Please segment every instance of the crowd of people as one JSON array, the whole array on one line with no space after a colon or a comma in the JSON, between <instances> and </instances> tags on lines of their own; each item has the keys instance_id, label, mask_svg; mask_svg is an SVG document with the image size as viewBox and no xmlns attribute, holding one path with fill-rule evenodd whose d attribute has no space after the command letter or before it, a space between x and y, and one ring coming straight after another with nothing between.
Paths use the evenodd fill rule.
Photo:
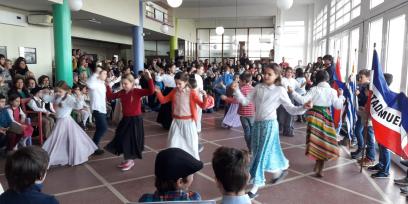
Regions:
<instances>
[{"instance_id":1,"label":"crowd of people","mask_svg":"<svg viewBox=\"0 0 408 204\"><path fill-rule=\"evenodd\" d=\"M52 82L50 76L40 76L37 80L26 64L24 58L19 58L13 63L0 54L0 147L3 155L8 155L5 174L10 188L0 196L0 203L25 203L23 199L38 199L38 203L59 203L56 199L41 193L41 184L49 167L59 165L77 165L87 162L90 155L100 155L107 151L116 155L123 155L123 161L117 166L124 172L133 168L135 159L141 159L144 148L144 137L143 112L157 111L157 121L168 131L168 148L158 153L155 164L156 192L141 196L140 202L188 200L201 200L200 193L187 190L193 181L193 174L204 167L198 154L204 148L199 142L202 114L211 114L216 111L225 110L221 126L227 128L242 126L247 150L221 147L214 152L212 164L218 186L223 195L223 203L248 203L258 195L258 189L269 183L277 183L286 177L289 164L280 145L280 136L294 137L294 121L307 124L306 139L306 157L316 161L314 169L317 177L322 177L325 162L339 157L340 134L333 121L332 108L341 109L345 102L342 90L335 90L331 86L334 80L335 65L332 56L319 57L315 63L293 68L283 58L280 64L269 61L251 61L244 55L238 60L225 60L221 62L197 61L180 61L169 63L157 57L145 64L144 69L134 69L133 62L116 59L100 61L78 49L72 51L73 75L73 85L69 86L65 81ZM369 171L374 171L373 178L389 177L390 152L380 144L380 162L375 164L375 139L365 107L369 97L369 70L361 70L357 77L359 85L358 96L360 109L355 134L351 141L358 149L350 154L353 159L358 159ZM117 124L114 138L104 147L99 146L101 139L107 130L109 123ZM41 113L44 144L38 142L38 125L33 127L32 122L38 120L38 113ZM96 129L92 139L84 132L89 128ZM399 185L408 186L408 178L396 180ZM274 172L272 180L266 181L265 172ZM392 82L392 75L384 74L388 84ZM367 141L362 138L364 130L369 132ZM248 184L252 184L250 190L246 191ZM367 154L362 158L365 147ZM33 147L38 144L43 148Z\"/></svg>"}]
</instances>

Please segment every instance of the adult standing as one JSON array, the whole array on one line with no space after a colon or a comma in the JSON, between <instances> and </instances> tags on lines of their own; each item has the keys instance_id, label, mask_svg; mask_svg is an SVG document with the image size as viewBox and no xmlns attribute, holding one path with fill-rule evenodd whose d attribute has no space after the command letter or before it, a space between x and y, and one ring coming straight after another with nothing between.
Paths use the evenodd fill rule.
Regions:
<instances>
[{"instance_id":1,"label":"adult standing","mask_svg":"<svg viewBox=\"0 0 408 204\"><path fill-rule=\"evenodd\" d=\"M106 101L106 88L105 83L107 76L107 70L102 69L101 67L97 67L96 71L87 81L87 86L89 90L91 110L92 110L92 114L95 118L95 122L96 128L93 139L94 143L99 147L94 153L96 155L100 155L105 152L99 146L100 141L103 136L107 130L108 126L107 120Z\"/></svg>"}]
</instances>

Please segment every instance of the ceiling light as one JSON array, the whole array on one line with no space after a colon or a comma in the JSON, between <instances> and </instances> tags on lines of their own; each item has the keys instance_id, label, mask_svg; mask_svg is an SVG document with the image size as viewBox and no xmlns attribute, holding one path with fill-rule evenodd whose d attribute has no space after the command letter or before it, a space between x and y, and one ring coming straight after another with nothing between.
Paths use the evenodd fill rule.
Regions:
<instances>
[{"instance_id":1,"label":"ceiling light","mask_svg":"<svg viewBox=\"0 0 408 204\"><path fill-rule=\"evenodd\" d=\"M162 32L167 34L169 31L169 26L166 24L162 24L161 29Z\"/></svg>"},{"instance_id":2,"label":"ceiling light","mask_svg":"<svg viewBox=\"0 0 408 204\"><path fill-rule=\"evenodd\" d=\"M69 0L69 6L72 11L78 11L82 9L83 5L83 0Z\"/></svg>"},{"instance_id":3,"label":"ceiling light","mask_svg":"<svg viewBox=\"0 0 408 204\"><path fill-rule=\"evenodd\" d=\"M287 10L291 8L293 4L293 0L277 0L277 7L281 9L282 10Z\"/></svg>"},{"instance_id":4,"label":"ceiling light","mask_svg":"<svg viewBox=\"0 0 408 204\"><path fill-rule=\"evenodd\" d=\"M224 33L224 27L220 26L218 27L216 27L216 34L219 35L223 35Z\"/></svg>"},{"instance_id":5,"label":"ceiling light","mask_svg":"<svg viewBox=\"0 0 408 204\"><path fill-rule=\"evenodd\" d=\"M182 0L167 0L167 2L169 5L170 6L174 8L180 7L182 3Z\"/></svg>"}]
</instances>

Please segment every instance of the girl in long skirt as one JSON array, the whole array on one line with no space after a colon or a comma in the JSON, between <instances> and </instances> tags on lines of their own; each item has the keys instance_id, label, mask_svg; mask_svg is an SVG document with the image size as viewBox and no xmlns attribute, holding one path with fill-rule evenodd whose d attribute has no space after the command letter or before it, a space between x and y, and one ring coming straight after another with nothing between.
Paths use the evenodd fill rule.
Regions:
<instances>
[{"instance_id":1,"label":"girl in long skirt","mask_svg":"<svg viewBox=\"0 0 408 204\"><path fill-rule=\"evenodd\" d=\"M50 159L49 165L72 165L70 166L81 164L87 161L89 156L94 153L97 147L87 134L83 130L72 118L71 115L72 110L77 107L78 102L77 99L67 93L69 88L65 81L59 81L56 85L55 94L55 98L53 102L56 109L56 115L57 121L52 132L43 145L43 149L48 152Z\"/></svg>"},{"instance_id":2,"label":"girl in long skirt","mask_svg":"<svg viewBox=\"0 0 408 204\"><path fill-rule=\"evenodd\" d=\"M196 124L196 121L198 117L197 109L197 105L204 109L206 106L206 93L203 91L200 92L203 94L203 101L201 101L197 92L192 89L188 86L188 82L189 78L188 74L179 72L175 75L175 79L177 88L172 90L167 96L163 96L159 88L156 88L157 97L161 104L171 101L172 105L173 120L170 128L168 140L168 147L176 147L182 149L187 152L193 156L197 159L199 159L198 144L198 136Z\"/></svg>"},{"instance_id":3,"label":"girl in long skirt","mask_svg":"<svg viewBox=\"0 0 408 204\"><path fill-rule=\"evenodd\" d=\"M134 88L135 79L130 73L123 76L121 81L123 89L116 93L112 93L111 87L107 86L107 96L108 100L120 99L122 106L122 110L123 116L117 127L114 138L105 148L108 151L116 155L124 154L124 161L117 166L123 171L130 170L134 165L134 159L141 159L144 148L144 138L143 119L141 116L141 97L150 95L154 93L154 84L149 71L145 70L145 76L148 80L148 89L140 89Z\"/></svg>"},{"instance_id":4,"label":"girl in long skirt","mask_svg":"<svg viewBox=\"0 0 408 204\"><path fill-rule=\"evenodd\" d=\"M176 86L176 84L174 78L176 70L176 66L173 64L168 67L166 71L166 74L160 74L156 75L155 80L158 82L163 82L164 86L163 95L168 95ZM169 129L172 122L172 106L171 102L166 102L168 103L161 104L158 115L156 121L161 124L163 128L168 129Z\"/></svg>"},{"instance_id":5,"label":"girl in long skirt","mask_svg":"<svg viewBox=\"0 0 408 204\"><path fill-rule=\"evenodd\" d=\"M240 127L241 125L240 117L238 113L239 104L235 103L231 103L229 106L227 113L226 113L222 122L222 126L225 127L229 128L236 127ZM232 97L233 95L233 91L229 85L226 92L228 97ZM234 75L234 82L238 83L239 81L239 75Z\"/></svg>"},{"instance_id":6,"label":"girl in long skirt","mask_svg":"<svg viewBox=\"0 0 408 204\"><path fill-rule=\"evenodd\" d=\"M280 74L280 68L278 64L274 63L264 68L264 79L262 83L257 85L246 97L242 94L238 88L238 83L234 83L232 87L235 91L235 97L241 104L245 106L251 102L255 105L255 121L252 132L251 143L252 160L251 162L250 169L252 188L247 194L252 198L254 198L259 187L265 185L265 179L264 172L268 171L279 175L270 182L274 183L284 178L287 174L287 169L289 166L289 162L285 157L281 148L279 138L278 124L277 119L276 110L281 104L290 114L297 115L303 114L306 110L312 106L310 102L305 104L304 107L300 106L294 106L289 98L287 91L284 87L280 86L281 79Z\"/></svg>"},{"instance_id":7,"label":"girl in long skirt","mask_svg":"<svg viewBox=\"0 0 408 204\"><path fill-rule=\"evenodd\" d=\"M322 177L322 172L325 161L337 158L339 155L339 151L336 133L331 112L331 105L338 109L342 108L344 101L343 91L341 89L338 97L336 90L332 89L327 82L329 79L329 75L326 71L322 70L316 73L316 78L317 86L311 88L304 97L297 93L293 92L294 99L303 105L307 101L313 101L314 107L306 113L307 117L306 119L307 125L306 150L306 155L316 161L314 169L317 177Z\"/></svg>"}]
</instances>

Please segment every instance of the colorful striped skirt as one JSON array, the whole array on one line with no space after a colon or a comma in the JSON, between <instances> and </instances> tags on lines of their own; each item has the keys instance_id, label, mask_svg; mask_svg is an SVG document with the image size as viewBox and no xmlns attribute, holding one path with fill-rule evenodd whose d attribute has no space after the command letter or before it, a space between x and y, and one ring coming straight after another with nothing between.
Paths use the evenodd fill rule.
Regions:
<instances>
[{"instance_id":1,"label":"colorful striped skirt","mask_svg":"<svg viewBox=\"0 0 408 204\"><path fill-rule=\"evenodd\" d=\"M330 112L330 107L325 107L315 106L306 113L307 117L307 126L306 149L306 155L316 160L330 160L339 157L339 149L336 135L336 131L334 125L332 116Z\"/></svg>"}]
</instances>

